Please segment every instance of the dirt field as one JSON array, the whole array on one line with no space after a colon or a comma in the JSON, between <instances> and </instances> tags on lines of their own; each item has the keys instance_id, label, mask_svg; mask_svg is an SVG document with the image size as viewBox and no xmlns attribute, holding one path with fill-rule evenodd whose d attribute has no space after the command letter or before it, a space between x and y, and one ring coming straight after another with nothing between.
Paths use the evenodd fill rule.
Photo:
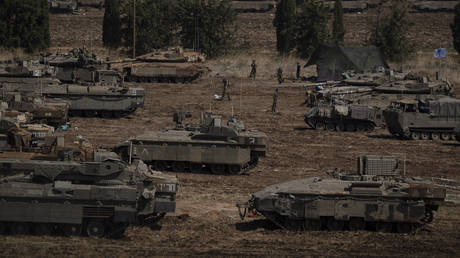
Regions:
<instances>
[{"instance_id":1,"label":"dirt field","mask_svg":"<svg viewBox=\"0 0 460 258\"><path fill-rule=\"evenodd\" d=\"M437 214L434 223L414 236L410 235L384 234L373 232L310 232L304 233L286 232L275 228L262 218L241 222L234 203L247 200L251 193L271 184L291 179L324 175L325 170L335 168L354 169L356 157L363 154L375 154L396 155L406 160L406 174L423 177L440 176L459 179L460 144L456 142L406 141L391 138L388 132L381 130L369 134L353 133L333 133L310 130L302 121L304 108L298 106L303 100L304 89L300 87L280 87L279 102L280 115L269 113L274 85L268 81L251 82L236 80L232 89L233 101L216 102L212 100L212 94L220 92L221 88L215 86L216 79L208 79L195 84L178 85L158 84L142 84L147 92L145 109L137 111L133 116L116 120L74 118L66 141L74 140L76 135L82 135L97 145L106 144L115 144L131 136L147 131L173 126L171 115L174 110L190 110L196 123L200 112L209 110L229 116L233 107L237 117L241 116L247 127L262 130L269 135L269 155L253 170L248 175L234 176L218 176L206 174L177 174L180 181L180 189L177 199L177 212L162 221L163 228L158 231L134 227L128 230L125 238L119 241L103 239L49 237L45 238L4 236L0 237L0 256L34 255L39 256L61 255L72 256L221 255L294 256L409 256L456 256L460 255L459 240L460 206L443 206Z\"/></svg>"},{"instance_id":2,"label":"dirt field","mask_svg":"<svg viewBox=\"0 0 460 258\"><path fill-rule=\"evenodd\" d=\"M365 154L397 155L404 161L407 175L427 177L438 176L460 179L460 142L402 141L391 137L387 131L381 129L371 133L338 133L312 131L303 121L304 107L299 106L303 101L304 91L302 87L281 86L278 100L279 114L269 112L275 87L274 80L249 81L237 78L231 79L232 102L218 102L213 100L213 95L222 92L220 79L209 78L193 84L178 85L170 84L140 84L146 89L145 108L128 117L117 120L77 118L71 119L72 127L67 133L66 141L74 141L77 135L83 135L95 145L116 144L130 137L144 132L173 126L172 115L174 111L181 110L193 112L193 122L198 122L200 112L212 110L228 117L232 112L244 121L247 127L265 132L269 138L269 150L266 158L262 159L259 165L244 176L220 176L205 174L177 174L180 182L176 213L168 216L161 222L162 230L152 230L148 228L132 227L127 230L126 237L120 240L81 238L20 236L0 236L0 257L34 256L41 257L64 256L69 257L122 256L273 256L331 256L460 257L460 206L448 204L440 208L433 223L415 235L388 234L372 232L289 232L278 229L261 217L243 221L239 219L235 203L247 200L252 193L268 185L292 179L324 175L324 171L335 168L354 170L357 156ZM89 30L95 47L104 52L101 46L101 33L102 11L90 8L86 16L57 14L51 17L52 46L56 49L78 47L83 43L90 47ZM272 14L241 14L238 23L243 26L238 37L256 54L273 53L274 43L274 31L270 24ZM451 45L451 37L447 32L451 14L416 14L418 30L413 30L414 38L420 38L420 42L432 42L422 47L438 46L439 35L429 34L431 28L440 28L443 39ZM363 14L346 14L347 28L351 28L346 35L347 43L363 43L367 21ZM257 38L250 36L259 30Z\"/></svg>"}]
</instances>

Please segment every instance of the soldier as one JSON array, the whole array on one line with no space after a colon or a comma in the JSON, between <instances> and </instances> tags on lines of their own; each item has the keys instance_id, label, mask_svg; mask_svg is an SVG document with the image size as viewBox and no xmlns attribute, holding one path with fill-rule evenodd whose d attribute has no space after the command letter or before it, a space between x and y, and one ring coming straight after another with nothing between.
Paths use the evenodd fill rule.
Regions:
<instances>
[{"instance_id":1,"label":"soldier","mask_svg":"<svg viewBox=\"0 0 460 258\"><path fill-rule=\"evenodd\" d=\"M221 97L220 100L224 100L225 96L227 96L228 100L231 101L231 97L229 92L227 92L229 86L230 86L229 82L225 77L223 80L223 92Z\"/></svg>"},{"instance_id":2,"label":"soldier","mask_svg":"<svg viewBox=\"0 0 460 258\"><path fill-rule=\"evenodd\" d=\"M274 94L273 93L273 97L272 110L271 108L272 113L277 113L277 106L278 92L278 88L276 88Z\"/></svg>"},{"instance_id":3,"label":"soldier","mask_svg":"<svg viewBox=\"0 0 460 258\"><path fill-rule=\"evenodd\" d=\"M277 76L279 84L280 84L284 81L283 76L283 71L281 66L280 66L277 71Z\"/></svg>"},{"instance_id":4,"label":"soldier","mask_svg":"<svg viewBox=\"0 0 460 258\"><path fill-rule=\"evenodd\" d=\"M297 62L296 78L298 81L300 78L301 67L299 62Z\"/></svg>"},{"instance_id":5,"label":"soldier","mask_svg":"<svg viewBox=\"0 0 460 258\"><path fill-rule=\"evenodd\" d=\"M253 60L251 66L251 71L249 77L250 78L254 79L255 81L256 75L256 68L257 70L256 60Z\"/></svg>"}]
</instances>

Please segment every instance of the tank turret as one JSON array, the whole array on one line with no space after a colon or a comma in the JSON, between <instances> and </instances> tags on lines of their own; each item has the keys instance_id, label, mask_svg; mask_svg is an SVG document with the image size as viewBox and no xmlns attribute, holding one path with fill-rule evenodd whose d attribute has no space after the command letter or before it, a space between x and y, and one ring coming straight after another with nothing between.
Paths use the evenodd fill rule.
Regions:
<instances>
[{"instance_id":1,"label":"tank turret","mask_svg":"<svg viewBox=\"0 0 460 258\"><path fill-rule=\"evenodd\" d=\"M332 231L345 229L356 230L372 229L382 232L392 232L409 233L433 220L434 213L445 199L446 193L445 189L433 185L420 179L402 177L398 172L398 161L395 157L383 156L363 156L358 159L358 168L356 172L344 172L336 170L328 171L329 178L323 178L317 177L295 180L269 186L253 194L249 202L237 205L243 219L247 213L259 213L282 228L296 230L319 230L325 228Z\"/></svg>"}]
</instances>

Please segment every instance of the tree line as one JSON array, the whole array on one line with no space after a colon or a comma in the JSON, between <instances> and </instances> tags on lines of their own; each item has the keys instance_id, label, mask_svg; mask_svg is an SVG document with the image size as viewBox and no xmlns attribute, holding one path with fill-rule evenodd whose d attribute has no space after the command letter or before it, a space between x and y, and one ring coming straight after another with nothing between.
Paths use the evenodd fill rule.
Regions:
<instances>
[{"instance_id":1,"label":"tree line","mask_svg":"<svg viewBox=\"0 0 460 258\"><path fill-rule=\"evenodd\" d=\"M210 57L216 57L227 53L233 46L235 31L234 23L236 15L229 0L136 0L136 54L140 55L165 46L178 45L204 52ZM342 0L335 0L332 16L329 7L322 0L281 0L277 6L273 24L276 28L276 49L282 55L294 54L307 59L319 45L324 43L344 45L344 32ZM22 48L29 52L47 49L50 44L48 0L0 0L0 46L6 48ZM414 49L408 38L408 30L412 26L407 15L409 6L407 0L391 0L391 10L381 10L374 23L367 43L379 46L388 59L399 62L405 60ZM103 44L109 48L117 48L123 46L132 52L133 40L133 1L106 0L103 27ZM450 27L453 37L454 48L460 53L460 2L455 8L453 21ZM328 24L332 17L332 32L329 33Z\"/></svg>"}]
</instances>

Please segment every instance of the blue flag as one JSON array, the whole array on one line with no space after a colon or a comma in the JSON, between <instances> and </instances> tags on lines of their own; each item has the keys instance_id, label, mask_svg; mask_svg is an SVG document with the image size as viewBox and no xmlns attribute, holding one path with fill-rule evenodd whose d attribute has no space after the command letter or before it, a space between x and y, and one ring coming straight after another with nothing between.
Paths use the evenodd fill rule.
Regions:
<instances>
[{"instance_id":1,"label":"blue flag","mask_svg":"<svg viewBox=\"0 0 460 258\"><path fill-rule=\"evenodd\" d=\"M434 53L434 57L437 58L445 58L446 56L446 48L437 48L439 49L435 49Z\"/></svg>"}]
</instances>

